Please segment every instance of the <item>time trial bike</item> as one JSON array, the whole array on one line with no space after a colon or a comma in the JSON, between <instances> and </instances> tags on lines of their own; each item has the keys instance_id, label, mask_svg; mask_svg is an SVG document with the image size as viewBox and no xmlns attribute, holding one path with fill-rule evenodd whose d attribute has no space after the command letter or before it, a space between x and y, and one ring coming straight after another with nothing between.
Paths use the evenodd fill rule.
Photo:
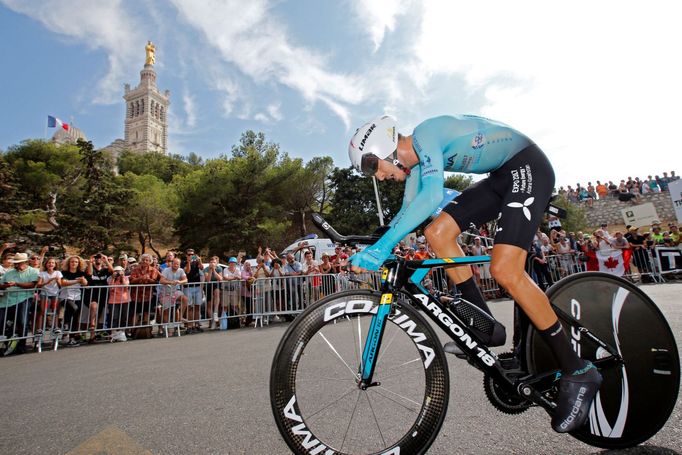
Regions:
<instances>
[{"instance_id":1,"label":"time trial bike","mask_svg":"<svg viewBox=\"0 0 682 455\"><path fill-rule=\"evenodd\" d=\"M494 407L507 414L518 414L535 405L551 413L555 410L560 373L552 354L524 313L515 304L513 350L498 354L489 349L477 335L492 323L490 318L462 299L440 299L426 288L424 279L433 267L469 266L489 262L488 256L432 259L420 261L391 258L383 264L379 289L349 290L327 296L304 310L288 328L276 351L271 369L270 386L271 407L280 433L294 454L374 453L379 454L425 453L437 436L446 415L450 390L446 355L432 325L439 327L456 343L469 363L483 372L485 394ZM603 448L627 448L647 440L662 428L676 404L680 378L679 354L671 329L655 303L634 284L607 273L585 272L565 277L546 292L577 354L597 365L604 379L584 426L570 435L588 444ZM350 244L372 244L377 236L341 236L317 214L314 222L336 242Z\"/></svg>"}]
</instances>

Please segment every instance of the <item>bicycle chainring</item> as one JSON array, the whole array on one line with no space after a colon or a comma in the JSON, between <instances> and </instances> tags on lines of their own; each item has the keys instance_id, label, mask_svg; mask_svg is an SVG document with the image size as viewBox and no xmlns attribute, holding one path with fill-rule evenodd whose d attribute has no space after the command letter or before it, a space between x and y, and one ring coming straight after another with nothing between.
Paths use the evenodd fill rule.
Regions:
<instances>
[{"instance_id":1,"label":"bicycle chainring","mask_svg":"<svg viewBox=\"0 0 682 455\"><path fill-rule=\"evenodd\" d=\"M492 377L486 373L483 380L484 389L486 396L492 405L500 411L504 413L512 415L522 413L532 406L532 403L522 398L517 394L509 391ZM498 354L498 359L512 359L515 355L510 352Z\"/></svg>"}]
</instances>

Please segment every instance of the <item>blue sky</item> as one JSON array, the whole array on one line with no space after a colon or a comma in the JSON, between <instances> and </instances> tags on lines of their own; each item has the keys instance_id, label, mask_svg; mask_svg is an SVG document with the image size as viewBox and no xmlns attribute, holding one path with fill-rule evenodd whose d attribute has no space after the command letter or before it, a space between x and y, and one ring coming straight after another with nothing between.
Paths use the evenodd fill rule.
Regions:
<instances>
[{"instance_id":1,"label":"blue sky","mask_svg":"<svg viewBox=\"0 0 682 455\"><path fill-rule=\"evenodd\" d=\"M137 85L144 60L144 45L149 38L156 43L158 86L171 91L169 145L171 153L197 153L207 159L229 151L246 129L261 131L293 157L332 156L338 166L348 166L347 141L356 127L384 111L397 117L401 132L408 134L419 122L431 116L450 113L481 114L507 123L532 137L550 157L557 171L557 184L626 178L680 169L680 143L669 140L679 132L682 71L679 56L681 7L675 2L657 2L655 8L631 1L572 2L564 5L541 1L489 1L485 2L385 0L296 1L84 0L21 1L0 0L1 109L0 150L28 138L44 137L47 114L75 123L100 148L123 136L123 84Z\"/></svg>"}]
</instances>

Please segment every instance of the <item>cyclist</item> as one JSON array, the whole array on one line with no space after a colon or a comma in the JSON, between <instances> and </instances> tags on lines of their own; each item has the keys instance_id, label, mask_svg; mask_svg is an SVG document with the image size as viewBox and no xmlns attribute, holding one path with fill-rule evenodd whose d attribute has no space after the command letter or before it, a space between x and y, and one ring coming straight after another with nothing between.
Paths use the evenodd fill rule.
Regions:
<instances>
[{"instance_id":1,"label":"cyclist","mask_svg":"<svg viewBox=\"0 0 682 455\"><path fill-rule=\"evenodd\" d=\"M549 201L554 183L554 171L544 153L526 136L502 123L476 116L457 115L431 118L418 125L411 136L402 136L396 132L396 120L389 116L382 116L360 127L349 142L349 154L352 164L357 170L381 180L406 181L402 208L389 224L389 228L375 244L350 258L353 271L377 270L388 257L396 244L444 203L443 211L426 227L424 234L438 257L465 256L455 239L471 223L478 226L494 218L498 219L491 256L490 273L513 297L530 319L552 351L562 370L556 409L552 418L552 426L556 432L568 432L579 428L586 420L591 403L601 384L601 376L592 363L579 358L573 350L546 296L524 270L527 252ZM446 270L465 300L475 305L490 315L490 311L467 266ZM443 201L444 171L484 174L489 173L488 177L467 188L455 201ZM491 346L504 344L506 336L499 322L486 341ZM452 341L445 346L447 352L457 352L456 345Z\"/></svg>"}]
</instances>

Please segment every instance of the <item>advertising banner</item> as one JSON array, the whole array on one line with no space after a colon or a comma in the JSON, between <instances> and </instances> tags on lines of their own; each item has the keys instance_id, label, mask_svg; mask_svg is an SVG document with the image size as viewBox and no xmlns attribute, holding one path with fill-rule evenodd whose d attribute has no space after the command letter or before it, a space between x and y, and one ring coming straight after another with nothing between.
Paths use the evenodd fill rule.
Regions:
<instances>
[{"instance_id":1,"label":"advertising banner","mask_svg":"<svg viewBox=\"0 0 682 455\"><path fill-rule=\"evenodd\" d=\"M654 255L658 265L662 274L674 272L682 272L682 248L678 247L654 247Z\"/></svg>"},{"instance_id":2,"label":"advertising banner","mask_svg":"<svg viewBox=\"0 0 682 455\"><path fill-rule=\"evenodd\" d=\"M678 223L682 223L682 179L679 179L669 183L668 188L669 188L669 192L676 215Z\"/></svg>"},{"instance_id":3,"label":"advertising banner","mask_svg":"<svg viewBox=\"0 0 682 455\"><path fill-rule=\"evenodd\" d=\"M655 207L653 203L647 203L629 207L621 210L622 215L625 225L631 225L637 227L642 227L651 225L654 220L659 220Z\"/></svg>"}]
</instances>

